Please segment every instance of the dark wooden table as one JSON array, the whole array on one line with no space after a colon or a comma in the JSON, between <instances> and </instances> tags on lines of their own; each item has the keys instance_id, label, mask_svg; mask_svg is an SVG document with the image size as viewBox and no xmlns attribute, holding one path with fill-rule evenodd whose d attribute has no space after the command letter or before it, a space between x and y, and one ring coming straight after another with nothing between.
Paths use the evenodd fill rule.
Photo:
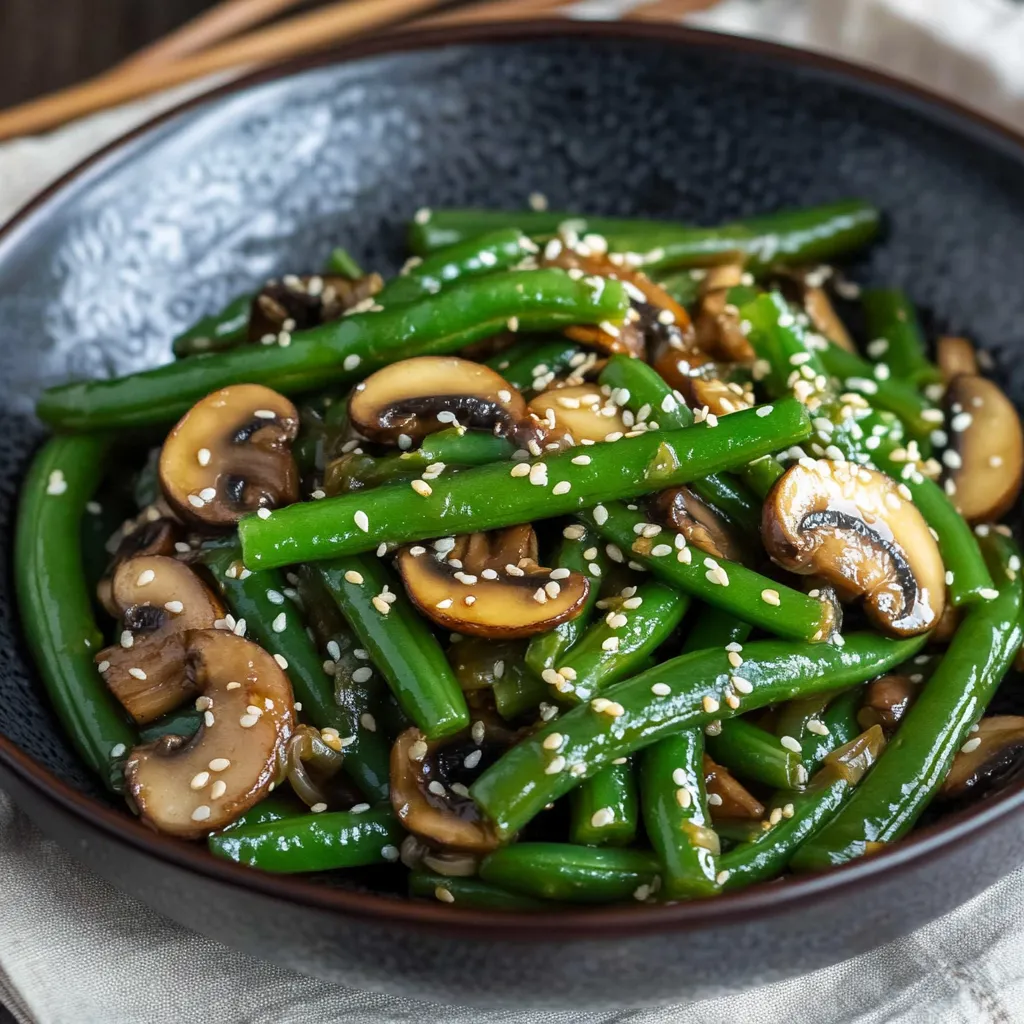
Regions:
<instances>
[{"instance_id":1,"label":"dark wooden table","mask_svg":"<svg viewBox=\"0 0 1024 1024\"><path fill-rule=\"evenodd\" d=\"M39 94L68 85L105 69L143 45L159 37L213 4L213 0L0 0L0 109Z\"/></svg>"}]
</instances>

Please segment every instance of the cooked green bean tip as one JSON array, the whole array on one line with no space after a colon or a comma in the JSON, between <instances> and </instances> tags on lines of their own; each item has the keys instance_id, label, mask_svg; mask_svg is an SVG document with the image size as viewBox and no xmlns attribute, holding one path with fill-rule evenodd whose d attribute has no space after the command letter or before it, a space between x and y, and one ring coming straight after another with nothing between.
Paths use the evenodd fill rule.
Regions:
<instances>
[{"instance_id":1,"label":"cooked green bean tip","mask_svg":"<svg viewBox=\"0 0 1024 1024\"><path fill-rule=\"evenodd\" d=\"M886 742L884 733L880 725L873 725L854 739L826 755L823 766L811 781L811 786L816 785L826 778L841 778L851 786L856 786L877 760L884 748Z\"/></svg>"},{"instance_id":2,"label":"cooked green bean tip","mask_svg":"<svg viewBox=\"0 0 1024 1024\"><path fill-rule=\"evenodd\" d=\"M258 385L241 384L218 390L195 404L170 432L162 448L159 465L160 481L165 497L183 519L213 528L233 525L246 513L292 503L299 499L298 470L289 449L299 430L299 413L291 402L269 388Z\"/></svg>"},{"instance_id":3,"label":"cooked green bean tip","mask_svg":"<svg viewBox=\"0 0 1024 1024\"><path fill-rule=\"evenodd\" d=\"M874 624L889 635L915 635L936 627L945 606L945 570L937 543L920 512L889 476L847 462L803 459L789 468L770 493L764 507L762 533L767 552L780 565L789 571L820 576L846 592L863 596L865 609Z\"/></svg>"}]
</instances>

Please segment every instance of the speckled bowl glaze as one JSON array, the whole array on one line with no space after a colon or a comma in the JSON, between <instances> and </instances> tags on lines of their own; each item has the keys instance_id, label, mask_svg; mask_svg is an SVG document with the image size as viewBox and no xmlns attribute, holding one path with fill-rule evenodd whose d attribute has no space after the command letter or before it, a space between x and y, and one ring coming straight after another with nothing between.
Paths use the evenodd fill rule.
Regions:
<instances>
[{"instance_id":1,"label":"speckled bowl glaze","mask_svg":"<svg viewBox=\"0 0 1024 1024\"><path fill-rule=\"evenodd\" d=\"M708 903L506 916L406 901L387 891L388 872L351 881L269 877L212 859L203 848L155 836L102 794L74 756L49 711L22 647L9 580L9 542L19 481L42 432L31 405L42 386L74 376L122 373L166 360L171 336L198 316L273 273L318 266L333 244L344 244L366 265L393 270L402 258L403 223L422 205L521 206L534 189L546 193L553 206L705 222L854 195L869 198L889 212L890 232L854 270L863 280L904 285L938 328L969 332L994 354L1011 393L1024 396L1020 285L1024 277L1024 143L992 125L875 74L786 49L671 28L558 22L473 29L362 42L320 59L267 71L185 106L96 156L30 206L0 235L0 528L6 538L0 608L0 782L37 822L99 873L164 913L219 940L322 978L426 999L497 1006L613 1007L685 1000L729 991L821 967L887 941L959 904L1024 860L1024 791L1018 788L965 814L945 819L889 852L820 876L761 886Z\"/></svg>"}]
</instances>

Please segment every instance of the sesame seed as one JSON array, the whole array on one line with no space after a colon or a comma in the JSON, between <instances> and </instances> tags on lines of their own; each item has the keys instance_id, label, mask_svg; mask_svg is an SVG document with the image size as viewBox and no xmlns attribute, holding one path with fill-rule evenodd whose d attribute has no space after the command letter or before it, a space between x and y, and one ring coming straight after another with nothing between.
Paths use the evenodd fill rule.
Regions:
<instances>
[{"instance_id":1,"label":"sesame seed","mask_svg":"<svg viewBox=\"0 0 1024 1024\"><path fill-rule=\"evenodd\" d=\"M593 510L593 516L596 523L600 526L606 523L609 514L606 508L602 505L596 505Z\"/></svg>"},{"instance_id":2,"label":"sesame seed","mask_svg":"<svg viewBox=\"0 0 1024 1024\"><path fill-rule=\"evenodd\" d=\"M111 748L110 753L110 757L117 758L123 756L126 751L126 746L122 743L118 743Z\"/></svg>"},{"instance_id":3,"label":"sesame seed","mask_svg":"<svg viewBox=\"0 0 1024 1024\"><path fill-rule=\"evenodd\" d=\"M422 479L413 479L410 485L413 490L420 495L426 497L432 495L432 489L428 483Z\"/></svg>"},{"instance_id":4,"label":"sesame seed","mask_svg":"<svg viewBox=\"0 0 1024 1024\"><path fill-rule=\"evenodd\" d=\"M354 514L354 522L357 527L364 532L368 532L369 524L367 515L364 511L360 510Z\"/></svg>"},{"instance_id":5,"label":"sesame seed","mask_svg":"<svg viewBox=\"0 0 1024 1024\"><path fill-rule=\"evenodd\" d=\"M200 805L192 812L191 817L192 820L197 822L204 821L210 818L211 814L211 808L207 805Z\"/></svg>"},{"instance_id":6,"label":"sesame seed","mask_svg":"<svg viewBox=\"0 0 1024 1024\"><path fill-rule=\"evenodd\" d=\"M281 633L287 628L287 622L286 613L282 611L272 620L271 627L274 633Z\"/></svg>"},{"instance_id":7,"label":"sesame seed","mask_svg":"<svg viewBox=\"0 0 1024 1024\"><path fill-rule=\"evenodd\" d=\"M610 612L606 617L606 624L613 629L621 628L627 625L628 619L624 614L616 612Z\"/></svg>"},{"instance_id":8,"label":"sesame seed","mask_svg":"<svg viewBox=\"0 0 1024 1024\"><path fill-rule=\"evenodd\" d=\"M125 649L131 649L134 643L134 638L132 632L129 630L123 630L120 636L120 646Z\"/></svg>"},{"instance_id":9,"label":"sesame seed","mask_svg":"<svg viewBox=\"0 0 1024 1024\"><path fill-rule=\"evenodd\" d=\"M585 535L585 528L580 525L573 524L563 528L563 538L570 540L581 540Z\"/></svg>"},{"instance_id":10,"label":"sesame seed","mask_svg":"<svg viewBox=\"0 0 1024 1024\"><path fill-rule=\"evenodd\" d=\"M546 486L548 482L548 472L546 463L534 463L529 470L529 479L531 484L538 486Z\"/></svg>"},{"instance_id":11,"label":"sesame seed","mask_svg":"<svg viewBox=\"0 0 1024 1024\"><path fill-rule=\"evenodd\" d=\"M995 600L999 595L998 589L990 588L983 588L978 591L980 597L986 600Z\"/></svg>"},{"instance_id":12,"label":"sesame seed","mask_svg":"<svg viewBox=\"0 0 1024 1024\"><path fill-rule=\"evenodd\" d=\"M351 678L354 683L363 683L369 681L373 675L373 669L368 666L360 666L351 673Z\"/></svg>"},{"instance_id":13,"label":"sesame seed","mask_svg":"<svg viewBox=\"0 0 1024 1024\"><path fill-rule=\"evenodd\" d=\"M362 574L355 570L347 570L344 575L345 580L350 583L356 585L362 585L364 581ZM334 655L334 657L338 657L340 655Z\"/></svg>"},{"instance_id":14,"label":"sesame seed","mask_svg":"<svg viewBox=\"0 0 1024 1024\"><path fill-rule=\"evenodd\" d=\"M782 747L794 753L802 753L802 747L798 740L791 736L785 735L780 738L780 743Z\"/></svg>"},{"instance_id":15,"label":"sesame seed","mask_svg":"<svg viewBox=\"0 0 1024 1024\"><path fill-rule=\"evenodd\" d=\"M450 904L455 902L455 897L450 891L450 890L442 886L436 886L434 892L435 897L440 901L445 902Z\"/></svg>"},{"instance_id":16,"label":"sesame seed","mask_svg":"<svg viewBox=\"0 0 1024 1024\"><path fill-rule=\"evenodd\" d=\"M591 826L595 828L601 828L613 823L615 819L614 811L610 806L596 810L591 817Z\"/></svg>"},{"instance_id":17,"label":"sesame seed","mask_svg":"<svg viewBox=\"0 0 1024 1024\"><path fill-rule=\"evenodd\" d=\"M614 636L605 639L602 643L602 650L613 653L618 651L619 647L619 638Z\"/></svg>"},{"instance_id":18,"label":"sesame seed","mask_svg":"<svg viewBox=\"0 0 1024 1024\"><path fill-rule=\"evenodd\" d=\"M687 809L692 805L693 799L691 791L685 785L681 785L675 792L676 801L682 809ZM675 782L675 773L672 778Z\"/></svg>"},{"instance_id":19,"label":"sesame seed","mask_svg":"<svg viewBox=\"0 0 1024 1024\"><path fill-rule=\"evenodd\" d=\"M761 600L766 603L778 607L781 603L781 599L778 591L771 589L766 589L761 592Z\"/></svg>"},{"instance_id":20,"label":"sesame seed","mask_svg":"<svg viewBox=\"0 0 1024 1024\"><path fill-rule=\"evenodd\" d=\"M620 548L614 544L610 543L606 545L605 551L609 558L618 563L623 563L625 558Z\"/></svg>"},{"instance_id":21,"label":"sesame seed","mask_svg":"<svg viewBox=\"0 0 1024 1024\"><path fill-rule=\"evenodd\" d=\"M152 582L155 578L155 572L151 569L146 569L141 572L138 577L136 583L137 586L145 586Z\"/></svg>"},{"instance_id":22,"label":"sesame seed","mask_svg":"<svg viewBox=\"0 0 1024 1024\"><path fill-rule=\"evenodd\" d=\"M212 456L210 449L204 447L199 449L196 454L198 464L203 467L205 467L210 463Z\"/></svg>"},{"instance_id":23,"label":"sesame seed","mask_svg":"<svg viewBox=\"0 0 1024 1024\"><path fill-rule=\"evenodd\" d=\"M246 631L246 620L242 618L235 623L233 631L236 636L244 636Z\"/></svg>"},{"instance_id":24,"label":"sesame seed","mask_svg":"<svg viewBox=\"0 0 1024 1024\"><path fill-rule=\"evenodd\" d=\"M240 717L239 722L242 728L251 728L257 724L259 717L256 715L249 713Z\"/></svg>"},{"instance_id":25,"label":"sesame seed","mask_svg":"<svg viewBox=\"0 0 1024 1024\"><path fill-rule=\"evenodd\" d=\"M194 790L199 790L206 787L210 780L210 773L207 771L202 771L195 775L190 782L190 788Z\"/></svg>"},{"instance_id":26,"label":"sesame seed","mask_svg":"<svg viewBox=\"0 0 1024 1024\"><path fill-rule=\"evenodd\" d=\"M140 680L147 680L147 675L144 670L136 667L133 667L128 669L128 674L134 678Z\"/></svg>"},{"instance_id":27,"label":"sesame seed","mask_svg":"<svg viewBox=\"0 0 1024 1024\"><path fill-rule=\"evenodd\" d=\"M652 557L664 557L670 555L674 549L669 545L664 543L656 545L652 548L650 553Z\"/></svg>"},{"instance_id":28,"label":"sesame seed","mask_svg":"<svg viewBox=\"0 0 1024 1024\"><path fill-rule=\"evenodd\" d=\"M552 489L552 493L555 495L560 495L568 493L571 489L571 485L569 481L561 481L556 483Z\"/></svg>"},{"instance_id":29,"label":"sesame seed","mask_svg":"<svg viewBox=\"0 0 1024 1024\"><path fill-rule=\"evenodd\" d=\"M721 795L717 793L710 793L708 796L708 803L712 806L721 806L723 803L723 799Z\"/></svg>"},{"instance_id":30,"label":"sesame seed","mask_svg":"<svg viewBox=\"0 0 1024 1024\"><path fill-rule=\"evenodd\" d=\"M214 772L220 772L226 770L231 764L230 760L225 758L215 758L209 762L208 768Z\"/></svg>"},{"instance_id":31,"label":"sesame seed","mask_svg":"<svg viewBox=\"0 0 1024 1024\"><path fill-rule=\"evenodd\" d=\"M544 769L545 774L550 775L558 774L566 768L566 761L564 757L560 755L556 755Z\"/></svg>"},{"instance_id":32,"label":"sesame seed","mask_svg":"<svg viewBox=\"0 0 1024 1024\"><path fill-rule=\"evenodd\" d=\"M47 495L57 496L66 492L68 486L63 471L59 469L55 469L49 475L46 490Z\"/></svg>"},{"instance_id":33,"label":"sesame seed","mask_svg":"<svg viewBox=\"0 0 1024 1024\"><path fill-rule=\"evenodd\" d=\"M273 657L275 661L282 670L288 670L288 662L286 658L282 655L276 652Z\"/></svg>"},{"instance_id":34,"label":"sesame seed","mask_svg":"<svg viewBox=\"0 0 1024 1024\"><path fill-rule=\"evenodd\" d=\"M656 683L651 686L651 693L657 696L667 696L671 694L671 689L669 685L664 683Z\"/></svg>"},{"instance_id":35,"label":"sesame seed","mask_svg":"<svg viewBox=\"0 0 1024 1024\"><path fill-rule=\"evenodd\" d=\"M720 705L718 700L712 696L708 695L702 699L702 705L705 712L711 714L719 710Z\"/></svg>"},{"instance_id":36,"label":"sesame seed","mask_svg":"<svg viewBox=\"0 0 1024 1024\"><path fill-rule=\"evenodd\" d=\"M380 614L385 616L389 614L390 610L390 605L380 594L372 598L372 603L374 607Z\"/></svg>"},{"instance_id":37,"label":"sesame seed","mask_svg":"<svg viewBox=\"0 0 1024 1024\"><path fill-rule=\"evenodd\" d=\"M108 671L110 667L110 663L109 660L103 660L98 664L97 668L98 672L102 674Z\"/></svg>"}]
</instances>

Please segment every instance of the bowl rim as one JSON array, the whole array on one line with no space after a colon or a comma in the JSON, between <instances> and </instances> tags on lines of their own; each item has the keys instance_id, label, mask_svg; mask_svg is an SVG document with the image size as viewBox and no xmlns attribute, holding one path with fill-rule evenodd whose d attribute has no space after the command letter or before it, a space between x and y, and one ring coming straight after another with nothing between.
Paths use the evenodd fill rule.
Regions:
<instances>
[{"instance_id":1,"label":"bowl rim","mask_svg":"<svg viewBox=\"0 0 1024 1024\"><path fill-rule=\"evenodd\" d=\"M798 904L842 893L883 876L895 876L947 856L955 845L973 842L1024 806L1024 780L988 801L948 816L879 853L822 872L757 885L713 899L654 906L563 909L551 914L484 911L320 885L301 876L273 875L214 857L206 848L155 833L132 816L91 797L58 778L7 737L0 735L0 763L42 798L103 832L110 840L213 881L269 897L353 918L466 938L499 937L518 941L587 940L607 941L737 923L794 908ZM0 255L32 219L42 215L71 186L128 152L133 144L183 114L211 102L317 68L369 58L453 47L589 38L661 43L682 48L727 52L732 57L782 65L886 100L1024 164L1024 135L964 105L882 71L828 55L768 41L667 24L538 18L429 29L395 31L360 39L251 72L196 95L140 125L88 156L41 191L0 227Z\"/></svg>"}]
</instances>

